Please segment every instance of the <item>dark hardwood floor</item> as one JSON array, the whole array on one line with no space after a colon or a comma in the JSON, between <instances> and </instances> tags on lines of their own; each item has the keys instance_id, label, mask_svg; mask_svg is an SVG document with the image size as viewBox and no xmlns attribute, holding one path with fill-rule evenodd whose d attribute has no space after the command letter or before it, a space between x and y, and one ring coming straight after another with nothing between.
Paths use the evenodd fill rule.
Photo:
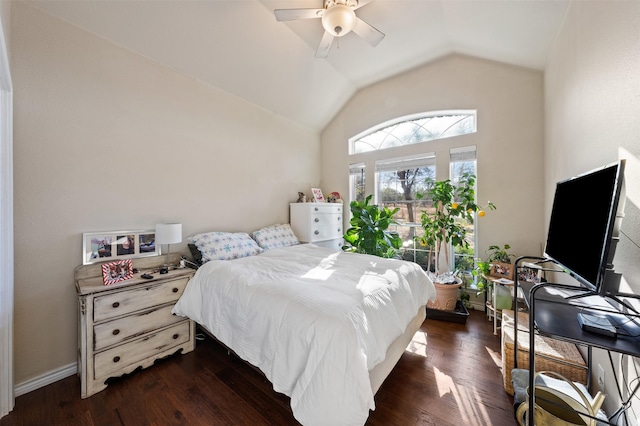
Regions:
<instances>
[{"instance_id":1,"label":"dark hardwood floor","mask_svg":"<svg viewBox=\"0 0 640 426\"><path fill-rule=\"evenodd\" d=\"M258 372L237 358L207 336L192 353L169 357L152 367L112 381L104 391L84 400L80 398L79 377L72 376L17 398L14 410L0 420L0 426L55 425L274 425L296 425L286 396L274 392L269 382ZM500 338L493 335L492 324L481 311L472 311L465 325L427 319L410 346L376 395L376 410L372 411L366 424L371 426L408 425L514 425L512 398L504 392L501 375Z\"/></svg>"}]
</instances>

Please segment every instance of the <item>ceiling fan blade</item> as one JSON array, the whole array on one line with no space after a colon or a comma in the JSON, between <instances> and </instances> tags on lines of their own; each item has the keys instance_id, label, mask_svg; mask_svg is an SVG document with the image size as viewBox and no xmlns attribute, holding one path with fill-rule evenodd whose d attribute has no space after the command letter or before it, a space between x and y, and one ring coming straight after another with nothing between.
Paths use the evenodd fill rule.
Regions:
<instances>
[{"instance_id":1,"label":"ceiling fan blade","mask_svg":"<svg viewBox=\"0 0 640 426\"><path fill-rule=\"evenodd\" d=\"M358 35L364 39L370 44L375 47L386 36L384 34L372 26L356 16L356 22L352 30L354 32Z\"/></svg>"},{"instance_id":2,"label":"ceiling fan blade","mask_svg":"<svg viewBox=\"0 0 640 426\"><path fill-rule=\"evenodd\" d=\"M320 43L317 49L315 56L317 58L326 58L328 55L330 49L333 42L334 36L329 33L330 32L325 31Z\"/></svg>"},{"instance_id":3,"label":"ceiling fan blade","mask_svg":"<svg viewBox=\"0 0 640 426\"><path fill-rule=\"evenodd\" d=\"M357 9L362 7L374 0L358 0L357 6L353 9Z\"/></svg>"},{"instance_id":4,"label":"ceiling fan blade","mask_svg":"<svg viewBox=\"0 0 640 426\"><path fill-rule=\"evenodd\" d=\"M305 9L278 9L274 10L275 16L277 21L286 21L306 19L320 18L324 12L324 9L311 9L307 8Z\"/></svg>"}]
</instances>

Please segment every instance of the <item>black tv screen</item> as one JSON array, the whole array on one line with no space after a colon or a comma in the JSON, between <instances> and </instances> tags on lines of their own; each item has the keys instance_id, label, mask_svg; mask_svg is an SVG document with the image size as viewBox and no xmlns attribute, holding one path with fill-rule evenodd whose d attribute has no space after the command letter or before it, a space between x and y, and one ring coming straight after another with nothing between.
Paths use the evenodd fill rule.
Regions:
<instances>
[{"instance_id":1,"label":"black tv screen","mask_svg":"<svg viewBox=\"0 0 640 426\"><path fill-rule=\"evenodd\" d=\"M614 227L622 185L624 160L615 163L557 183L550 219L545 250L545 255L553 260L569 271L580 283L595 292L601 292L613 237Z\"/></svg>"}]
</instances>

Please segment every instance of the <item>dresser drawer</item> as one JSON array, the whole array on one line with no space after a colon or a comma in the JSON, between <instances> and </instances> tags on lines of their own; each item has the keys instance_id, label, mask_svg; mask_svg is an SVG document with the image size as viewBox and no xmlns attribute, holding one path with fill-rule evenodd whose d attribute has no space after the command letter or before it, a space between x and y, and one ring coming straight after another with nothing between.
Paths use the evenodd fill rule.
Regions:
<instances>
[{"instance_id":1,"label":"dresser drawer","mask_svg":"<svg viewBox=\"0 0 640 426\"><path fill-rule=\"evenodd\" d=\"M162 351L189 341L190 337L190 321L184 321L176 325L122 345L101 352L94 355L95 378L104 377L116 372L120 374L122 369L130 365L137 363Z\"/></svg>"},{"instance_id":2,"label":"dresser drawer","mask_svg":"<svg viewBox=\"0 0 640 426\"><path fill-rule=\"evenodd\" d=\"M307 204L309 211L313 214L317 213L324 214L333 214L342 213L343 209L343 205L335 203L316 203L314 204Z\"/></svg>"},{"instance_id":3,"label":"dresser drawer","mask_svg":"<svg viewBox=\"0 0 640 426\"><path fill-rule=\"evenodd\" d=\"M327 226L331 225L334 226L342 226L342 214L330 214L312 213L310 217L311 218L312 226L320 225L321 226Z\"/></svg>"},{"instance_id":4,"label":"dresser drawer","mask_svg":"<svg viewBox=\"0 0 640 426\"><path fill-rule=\"evenodd\" d=\"M341 237L343 236L342 228L342 215L329 214L331 215L312 215L311 236L310 235L311 241L331 239Z\"/></svg>"},{"instance_id":5,"label":"dresser drawer","mask_svg":"<svg viewBox=\"0 0 640 426\"><path fill-rule=\"evenodd\" d=\"M155 284L151 283L134 287L123 291L95 297L94 302L94 321L97 322L123 315L147 308L172 302L176 302L186 286L188 279L187 277Z\"/></svg>"},{"instance_id":6,"label":"dresser drawer","mask_svg":"<svg viewBox=\"0 0 640 426\"><path fill-rule=\"evenodd\" d=\"M342 251L342 247L344 244L344 242L342 238L335 238L337 239L326 240L314 242L312 243L318 246L329 248L338 251Z\"/></svg>"},{"instance_id":7,"label":"dresser drawer","mask_svg":"<svg viewBox=\"0 0 640 426\"><path fill-rule=\"evenodd\" d=\"M167 326L184 320L184 318L172 314L171 310L174 304L169 304L155 309L142 312L99 324L94 326L94 350L100 350L105 348L134 338L141 335Z\"/></svg>"}]
</instances>

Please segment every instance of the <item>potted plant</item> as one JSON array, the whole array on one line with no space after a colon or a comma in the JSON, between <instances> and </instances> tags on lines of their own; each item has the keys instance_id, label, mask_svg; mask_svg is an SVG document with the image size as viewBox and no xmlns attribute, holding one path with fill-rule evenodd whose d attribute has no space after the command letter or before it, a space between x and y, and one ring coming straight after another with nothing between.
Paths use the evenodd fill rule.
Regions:
<instances>
[{"instance_id":1,"label":"potted plant","mask_svg":"<svg viewBox=\"0 0 640 426\"><path fill-rule=\"evenodd\" d=\"M473 275L477 277L476 285L477 291L478 289L477 295L480 295L488 291L492 286L492 282L487 279L490 273L491 267L491 263L487 261L482 261L481 259L477 259L476 263L476 267L472 271Z\"/></svg>"},{"instance_id":2,"label":"potted plant","mask_svg":"<svg viewBox=\"0 0 640 426\"><path fill-rule=\"evenodd\" d=\"M394 258L398 257L398 250L402 245L402 241L398 234L389 230L389 226L397 223L394 219L394 215L399 211L399 207L392 210L384 206L380 207L376 205L369 204L372 195L368 195L364 201L353 201L349 204L352 215L350 222L351 227L345 232L344 239L349 245L342 246L344 251L368 254L386 258Z\"/></svg>"},{"instance_id":3,"label":"potted plant","mask_svg":"<svg viewBox=\"0 0 640 426\"><path fill-rule=\"evenodd\" d=\"M473 273L477 278L476 286L478 290L478 295L491 290L492 288L492 281L485 279L490 275L492 266L498 264L511 264L511 258L516 256L507 251L511 248L509 244L505 244L501 247L497 245L491 245L486 251L487 255L488 255L485 261L478 259L476 262L476 266L473 271Z\"/></svg>"},{"instance_id":4,"label":"potted plant","mask_svg":"<svg viewBox=\"0 0 640 426\"><path fill-rule=\"evenodd\" d=\"M511 258L516 256L507 252L511 248L509 244L505 244L501 249L500 246L494 245L489 246L487 251L489 255L486 261L493 262L498 262L510 264L511 262Z\"/></svg>"},{"instance_id":5,"label":"potted plant","mask_svg":"<svg viewBox=\"0 0 640 426\"><path fill-rule=\"evenodd\" d=\"M465 248L469 246L465 225L473 223L475 216L484 217L485 211L475 201L475 175L471 173L464 173L456 185L449 180L436 181L430 178L426 178L427 190L426 194L416 194L418 199L422 199L426 195L433 201L433 209L423 210L421 216L421 225L424 231L423 235L415 238L418 243L429 248L428 266L426 271L431 272L431 253L433 253L434 267L432 278L436 286L437 298L435 302L429 302L433 309L454 310L457 299L457 291L463 281L450 271L450 262L449 243ZM497 207L489 201L486 207L492 211Z\"/></svg>"}]
</instances>

